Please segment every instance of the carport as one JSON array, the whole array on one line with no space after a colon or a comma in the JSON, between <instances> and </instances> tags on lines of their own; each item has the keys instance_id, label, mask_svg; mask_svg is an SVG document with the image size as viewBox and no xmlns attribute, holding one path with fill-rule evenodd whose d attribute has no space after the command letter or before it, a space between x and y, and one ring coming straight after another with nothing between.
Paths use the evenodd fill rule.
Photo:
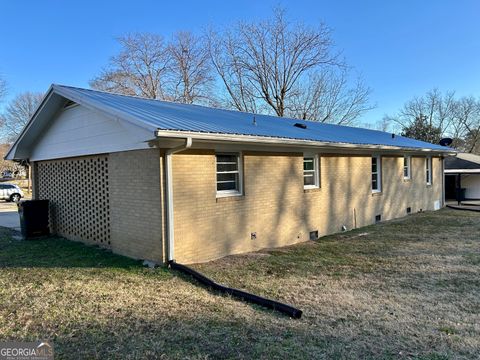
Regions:
<instances>
[{"instance_id":1,"label":"carport","mask_svg":"<svg viewBox=\"0 0 480 360\"><path fill-rule=\"evenodd\" d=\"M480 156L467 153L459 153L457 157L447 158L445 161L445 196L447 200L454 200L458 202L458 204L465 200L480 200Z\"/></svg>"}]
</instances>

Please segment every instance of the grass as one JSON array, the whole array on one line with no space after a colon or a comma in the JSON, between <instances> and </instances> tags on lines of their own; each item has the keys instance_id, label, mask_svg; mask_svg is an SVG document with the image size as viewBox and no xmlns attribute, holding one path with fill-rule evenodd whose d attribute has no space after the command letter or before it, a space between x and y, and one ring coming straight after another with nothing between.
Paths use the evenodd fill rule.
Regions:
<instances>
[{"instance_id":1,"label":"grass","mask_svg":"<svg viewBox=\"0 0 480 360\"><path fill-rule=\"evenodd\" d=\"M142 267L140 263L94 248L56 238L25 242L12 240L10 231L0 228L0 340L10 339L23 340L52 339L57 358L131 358L248 359L252 358L387 359L477 359L480 352L480 213L443 210L434 213L423 213L290 247L233 257L192 266L222 283L295 305L305 312L301 320L292 320L280 314L209 292L181 274L162 268L153 270Z\"/></svg>"}]
</instances>

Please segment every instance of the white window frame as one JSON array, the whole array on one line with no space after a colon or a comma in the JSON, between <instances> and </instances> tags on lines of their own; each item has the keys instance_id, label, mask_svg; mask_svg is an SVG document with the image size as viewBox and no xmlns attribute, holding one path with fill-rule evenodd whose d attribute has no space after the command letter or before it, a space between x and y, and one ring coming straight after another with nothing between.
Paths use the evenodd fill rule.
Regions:
<instances>
[{"instance_id":1,"label":"white window frame","mask_svg":"<svg viewBox=\"0 0 480 360\"><path fill-rule=\"evenodd\" d=\"M319 188L320 186L320 166L319 155L317 154L309 153L305 153L303 157L303 160L302 164L304 164L305 160L305 158L313 158L313 163L314 169L312 170L306 170L308 171L303 170L303 178L305 178L305 172L308 172L313 173L314 179L314 184L312 185L305 185L305 182L304 185L304 189L312 189Z\"/></svg>"},{"instance_id":2,"label":"white window frame","mask_svg":"<svg viewBox=\"0 0 480 360\"><path fill-rule=\"evenodd\" d=\"M372 193L381 193L382 191L382 157L379 155L372 155L372 166L373 164L373 159L376 159L377 165L377 169L376 173L373 172L371 167L370 169L371 175L370 179L371 189ZM373 180L372 175L376 174L377 180L377 189L373 189Z\"/></svg>"},{"instance_id":3,"label":"white window frame","mask_svg":"<svg viewBox=\"0 0 480 360\"><path fill-rule=\"evenodd\" d=\"M411 156L405 155L403 159L403 176L404 180L410 180L411 178ZM407 168L407 175L405 175L405 171ZM406 161L406 166L405 163L405 159Z\"/></svg>"},{"instance_id":4,"label":"white window frame","mask_svg":"<svg viewBox=\"0 0 480 360\"><path fill-rule=\"evenodd\" d=\"M243 173L242 158L242 154L237 152L219 152L215 154L215 177L216 197L241 196L243 193ZM219 173L238 173L238 180L237 189L231 190L218 190L217 185L218 184L217 177ZM236 156L237 160L237 171L225 172L217 172L217 155L232 155Z\"/></svg>"},{"instance_id":5,"label":"white window frame","mask_svg":"<svg viewBox=\"0 0 480 360\"><path fill-rule=\"evenodd\" d=\"M432 185L432 158L429 156L428 155L425 159L425 175L426 185Z\"/></svg>"}]
</instances>

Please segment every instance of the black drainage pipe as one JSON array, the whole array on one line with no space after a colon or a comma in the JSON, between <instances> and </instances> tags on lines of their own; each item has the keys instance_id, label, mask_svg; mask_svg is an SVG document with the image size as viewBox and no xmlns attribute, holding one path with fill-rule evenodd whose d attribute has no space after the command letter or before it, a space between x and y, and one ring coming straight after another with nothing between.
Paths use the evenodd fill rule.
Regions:
<instances>
[{"instance_id":1,"label":"black drainage pipe","mask_svg":"<svg viewBox=\"0 0 480 360\"><path fill-rule=\"evenodd\" d=\"M224 286L215 282L204 275L184 265L176 263L175 261L170 261L169 264L172 269L182 272L191 276L202 284L220 292L228 294L239 299L271 309L281 312L293 318L298 319L302 317L302 310L296 308L289 305L265 298L240 290Z\"/></svg>"}]
</instances>

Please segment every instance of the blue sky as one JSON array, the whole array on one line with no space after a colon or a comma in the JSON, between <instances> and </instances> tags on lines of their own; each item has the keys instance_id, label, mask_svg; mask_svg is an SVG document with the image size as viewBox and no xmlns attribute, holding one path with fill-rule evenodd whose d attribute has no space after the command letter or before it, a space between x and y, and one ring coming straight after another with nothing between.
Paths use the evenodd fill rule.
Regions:
<instances>
[{"instance_id":1,"label":"blue sky","mask_svg":"<svg viewBox=\"0 0 480 360\"><path fill-rule=\"evenodd\" d=\"M285 7L290 17L313 25L322 20L333 29L333 39L350 64L363 76L365 83L373 89L372 101L378 106L360 120L374 123L382 118L385 113L393 113L408 99L435 87L444 90L454 90L460 95L480 96L480 2L475 0L445 0L417 1L413 0L381 1L366 0L290 1L157 1L136 0L132 1L89 0L77 1L43 0L1 0L0 5L0 72L9 82L10 96L23 91L45 91L52 82L85 87L117 50L116 37L128 32L142 31L155 32L168 36L179 29L200 32L207 25L226 25L237 20L256 20L268 15L274 6L279 5Z\"/></svg>"}]
</instances>

